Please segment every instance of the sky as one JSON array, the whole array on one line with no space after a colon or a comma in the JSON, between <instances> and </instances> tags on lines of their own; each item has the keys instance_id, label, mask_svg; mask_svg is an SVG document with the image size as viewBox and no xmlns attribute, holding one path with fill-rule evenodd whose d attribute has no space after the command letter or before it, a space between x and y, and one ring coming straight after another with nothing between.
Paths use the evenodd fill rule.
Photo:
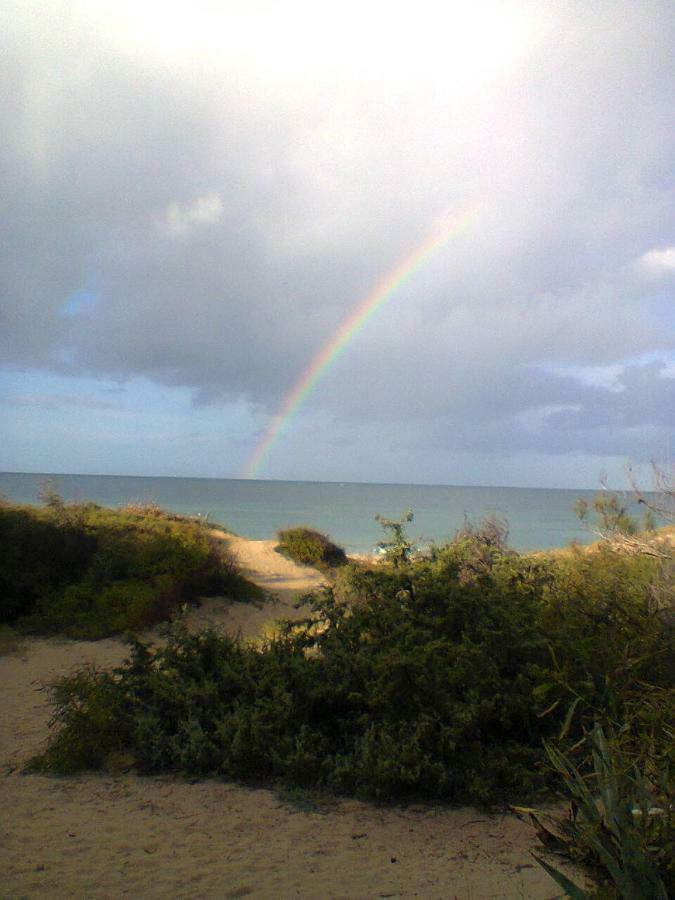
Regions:
<instances>
[{"instance_id":1,"label":"sky","mask_svg":"<svg viewBox=\"0 0 675 900\"><path fill-rule=\"evenodd\" d=\"M0 0L0 470L11 471L569 487L624 486L626 465L672 462L675 437L675 11L672 0L405 2L211 2L167 0ZM380 286L380 295L367 317L358 315Z\"/></svg>"}]
</instances>

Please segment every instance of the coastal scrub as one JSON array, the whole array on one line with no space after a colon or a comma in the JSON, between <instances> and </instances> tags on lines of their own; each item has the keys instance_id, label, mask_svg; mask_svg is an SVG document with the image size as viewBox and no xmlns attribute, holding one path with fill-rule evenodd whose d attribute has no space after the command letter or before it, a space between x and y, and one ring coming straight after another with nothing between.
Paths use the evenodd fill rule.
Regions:
<instances>
[{"instance_id":1,"label":"coastal scrub","mask_svg":"<svg viewBox=\"0 0 675 900\"><path fill-rule=\"evenodd\" d=\"M620 722L630 698L647 682L665 689L672 685L671 627L666 619L650 613L649 596L656 570L643 560L603 551L592 557L544 558L522 556L469 532L455 542L402 566L344 566L337 584L307 596L310 612L304 620L286 623L273 638L251 645L211 630L193 635L176 626L165 647L154 648L135 641L128 663L110 673L86 671L57 683L56 730L48 750L34 765L55 772L102 766L109 751L126 751L142 772L179 771L196 775L278 779L284 783L382 799L418 796L485 803L522 800L553 784L543 741L575 745L598 717Z\"/></svg>"},{"instance_id":2,"label":"coastal scrub","mask_svg":"<svg viewBox=\"0 0 675 900\"><path fill-rule=\"evenodd\" d=\"M277 534L278 542L275 550L298 564L314 567L326 572L343 565L347 562L347 557L343 549L331 541L328 537L313 529L303 526L280 530Z\"/></svg>"},{"instance_id":3,"label":"coastal scrub","mask_svg":"<svg viewBox=\"0 0 675 900\"><path fill-rule=\"evenodd\" d=\"M199 596L221 594L240 599L262 598L263 592L240 575L233 561L202 521L174 515L153 506L134 506L113 510L93 504L65 504L59 496L49 491L44 507L0 505L0 622L26 633L61 633L71 637L96 639L120 632L137 631L171 618L184 604L197 603Z\"/></svg>"}]
</instances>

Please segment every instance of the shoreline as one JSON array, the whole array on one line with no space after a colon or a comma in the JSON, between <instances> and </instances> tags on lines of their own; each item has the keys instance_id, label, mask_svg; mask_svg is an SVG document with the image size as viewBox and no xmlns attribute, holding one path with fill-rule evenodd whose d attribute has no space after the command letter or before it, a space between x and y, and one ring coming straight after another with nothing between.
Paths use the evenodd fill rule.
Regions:
<instances>
[{"instance_id":1,"label":"shoreline","mask_svg":"<svg viewBox=\"0 0 675 900\"><path fill-rule=\"evenodd\" d=\"M307 525L327 535L350 554L370 554L384 535L374 519L377 514L396 521L408 508L415 514L408 533L419 546L448 541L468 520L476 524L491 516L507 522L511 546L520 551L564 547L572 540L591 541L574 512L575 501L583 496L591 504L597 492L562 489L353 484L306 482L241 481L103 476L53 476L54 486L67 502L92 502L113 508L133 503L153 503L178 514L195 515L254 540L271 540L279 529ZM12 502L37 503L42 475L0 474L0 492Z\"/></svg>"}]
</instances>

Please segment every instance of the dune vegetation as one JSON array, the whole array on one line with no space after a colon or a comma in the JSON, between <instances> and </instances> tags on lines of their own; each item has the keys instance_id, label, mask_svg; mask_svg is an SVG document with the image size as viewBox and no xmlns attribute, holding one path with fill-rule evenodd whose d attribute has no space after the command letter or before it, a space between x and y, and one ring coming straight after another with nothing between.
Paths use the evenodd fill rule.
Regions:
<instances>
[{"instance_id":1,"label":"dune vegetation","mask_svg":"<svg viewBox=\"0 0 675 900\"><path fill-rule=\"evenodd\" d=\"M280 530L277 535L278 543L275 550L298 564L313 567L325 572L329 572L346 563L347 557L344 549L332 542L328 537L314 529L304 526Z\"/></svg>"},{"instance_id":2,"label":"dune vegetation","mask_svg":"<svg viewBox=\"0 0 675 900\"><path fill-rule=\"evenodd\" d=\"M63 773L102 768L120 754L141 773L178 773L272 782L389 802L418 798L489 805L509 803L533 818L545 843L595 867L602 897L666 897L675 887L673 816L674 692L672 542L656 533L643 536L621 519L629 544L606 539L590 548L522 555L510 549L498 523L466 528L450 543L417 554L405 534L409 513L399 523L380 520L388 535L382 562L340 561L325 587L302 598L306 617L282 623L270 638L248 642L212 629L192 634L177 620L161 647L133 639L128 660L113 672L84 668L53 685L54 729L46 750L29 764L32 770ZM65 507L57 502L40 511L7 507L1 511L3 618L26 630L94 636L136 628L164 618L191 597L211 590L231 594L247 584L215 549L203 524L147 509L105 510L95 506ZM551 824L525 804L557 795L573 800L570 815ZM311 544L322 551L331 544L293 528L279 537L290 548ZM599 505L604 525L617 523L624 511ZM45 563L19 577L30 556Z\"/></svg>"},{"instance_id":3,"label":"dune vegetation","mask_svg":"<svg viewBox=\"0 0 675 900\"><path fill-rule=\"evenodd\" d=\"M222 546L201 520L177 516L147 504L112 510L93 504L66 504L54 491L47 491L43 507L0 505L0 624L30 635L59 633L75 638L97 639L117 633L137 632L173 617L184 604L196 603L201 595L224 595L241 599L262 598L262 591L242 577Z\"/></svg>"}]
</instances>

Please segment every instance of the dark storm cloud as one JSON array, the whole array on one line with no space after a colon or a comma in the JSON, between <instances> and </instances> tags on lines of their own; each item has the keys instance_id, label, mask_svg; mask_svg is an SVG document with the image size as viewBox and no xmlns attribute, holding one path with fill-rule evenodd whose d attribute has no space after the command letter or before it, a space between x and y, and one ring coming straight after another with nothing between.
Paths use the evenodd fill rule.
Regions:
<instances>
[{"instance_id":1,"label":"dark storm cloud","mask_svg":"<svg viewBox=\"0 0 675 900\"><path fill-rule=\"evenodd\" d=\"M445 422L459 446L632 453L673 427L673 381L656 365L630 367L628 361L656 352L667 358L675 353L675 334L661 310L675 288L667 270L647 279L634 262L652 249L675 245L675 149L673 111L675 16L668 3L571 4L507 77L461 101L437 91L364 86L311 77L287 90L220 59L168 60L121 45L71 6L52 7L50 19L16 5L3 50L0 170L2 181L0 353L8 366L118 379L143 375L161 384L190 387L197 402L242 398L271 412L358 301L427 231L439 213L479 208L469 226L359 334L311 402L341 421ZM584 366L618 364L625 368L615 391L537 369L547 362ZM98 299L79 308L70 299L84 290ZM430 427L430 438L445 440L441 425ZM537 428L523 419L538 414Z\"/></svg>"}]
</instances>

